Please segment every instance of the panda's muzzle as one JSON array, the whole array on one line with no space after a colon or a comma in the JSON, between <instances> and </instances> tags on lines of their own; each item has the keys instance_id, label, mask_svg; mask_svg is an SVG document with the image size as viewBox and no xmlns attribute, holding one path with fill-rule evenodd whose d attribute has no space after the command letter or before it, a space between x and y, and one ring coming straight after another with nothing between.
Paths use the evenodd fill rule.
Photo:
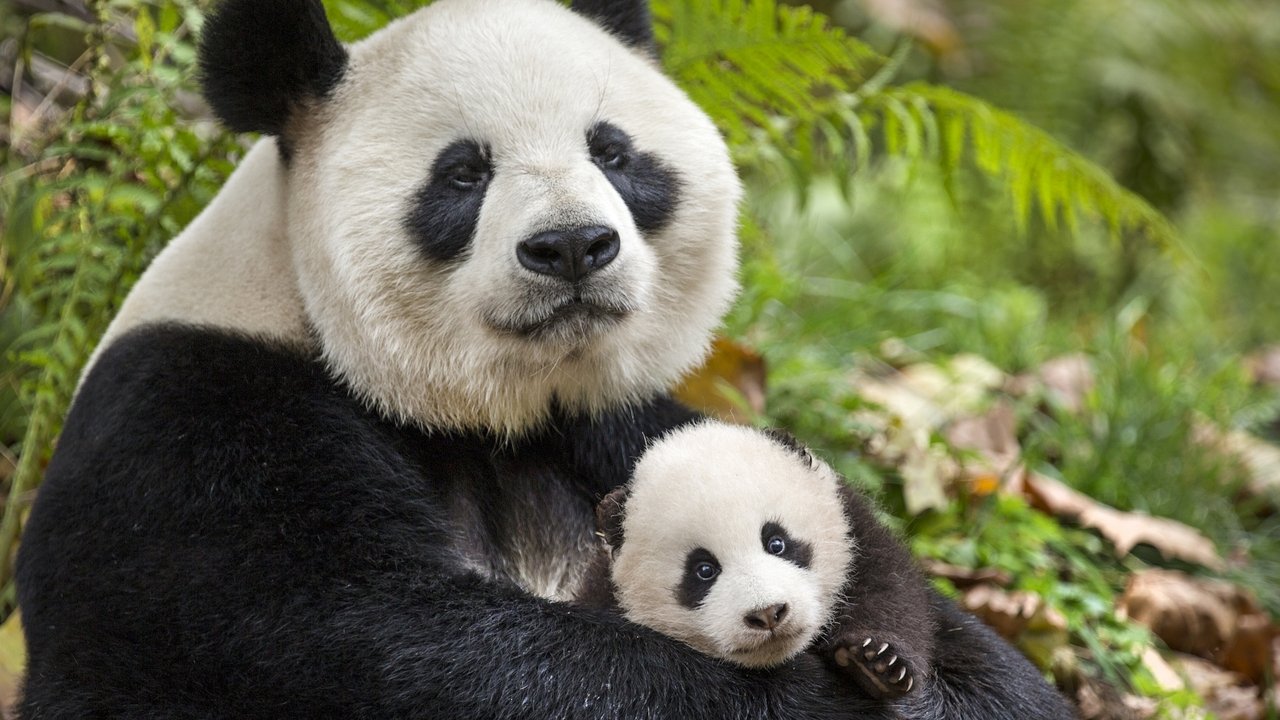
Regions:
<instances>
[{"instance_id":1,"label":"panda's muzzle","mask_svg":"<svg viewBox=\"0 0 1280 720\"><path fill-rule=\"evenodd\" d=\"M599 225L543 231L519 243L516 250L518 262L528 270L541 275L556 277L575 283L610 264L617 257L620 247L620 237L615 229Z\"/></svg>"}]
</instances>

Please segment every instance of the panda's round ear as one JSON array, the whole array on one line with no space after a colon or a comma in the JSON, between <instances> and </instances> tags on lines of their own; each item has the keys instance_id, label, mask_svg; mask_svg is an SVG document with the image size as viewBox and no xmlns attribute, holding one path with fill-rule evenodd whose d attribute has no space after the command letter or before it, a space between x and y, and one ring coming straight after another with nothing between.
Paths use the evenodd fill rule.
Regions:
<instances>
[{"instance_id":1,"label":"panda's round ear","mask_svg":"<svg viewBox=\"0 0 1280 720\"><path fill-rule=\"evenodd\" d=\"M199 74L205 97L226 126L236 132L254 131L279 136L284 134L294 112L303 111L329 94L341 79L347 66L347 52L335 37L319 0L222 0L204 22L198 56Z\"/></svg>"},{"instance_id":2,"label":"panda's round ear","mask_svg":"<svg viewBox=\"0 0 1280 720\"><path fill-rule=\"evenodd\" d=\"M596 518L597 532L615 553L623 544L623 521L627 496L627 486L619 486L603 497L596 507Z\"/></svg>"},{"instance_id":3,"label":"panda's round ear","mask_svg":"<svg viewBox=\"0 0 1280 720\"><path fill-rule=\"evenodd\" d=\"M806 465L811 468L818 468L818 461L809 449L789 432L778 428L766 428L762 432L776 443L803 460Z\"/></svg>"},{"instance_id":4,"label":"panda's round ear","mask_svg":"<svg viewBox=\"0 0 1280 720\"><path fill-rule=\"evenodd\" d=\"M572 9L582 15L592 19L626 43L656 56L657 50L653 34L652 23L648 0L573 0L571 4Z\"/></svg>"}]
</instances>

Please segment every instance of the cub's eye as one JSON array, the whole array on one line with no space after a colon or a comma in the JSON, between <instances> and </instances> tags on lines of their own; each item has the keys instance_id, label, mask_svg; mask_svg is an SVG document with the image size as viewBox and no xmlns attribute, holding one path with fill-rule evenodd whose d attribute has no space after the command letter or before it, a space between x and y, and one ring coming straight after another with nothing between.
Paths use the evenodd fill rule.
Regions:
<instances>
[{"instance_id":1,"label":"cub's eye","mask_svg":"<svg viewBox=\"0 0 1280 720\"><path fill-rule=\"evenodd\" d=\"M780 536L772 536L766 543L766 550L771 554L776 555L780 555L786 551L786 543Z\"/></svg>"},{"instance_id":2,"label":"cub's eye","mask_svg":"<svg viewBox=\"0 0 1280 720\"><path fill-rule=\"evenodd\" d=\"M625 147L617 143L611 143L599 148L593 148L592 153L593 160L602 168L613 169L619 169L625 165L627 155Z\"/></svg>"},{"instance_id":3,"label":"cub's eye","mask_svg":"<svg viewBox=\"0 0 1280 720\"><path fill-rule=\"evenodd\" d=\"M487 182L489 178L489 172L487 168L469 165L459 165L449 169L447 179L450 186L457 190L468 191L476 189Z\"/></svg>"},{"instance_id":4,"label":"cub's eye","mask_svg":"<svg viewBox=\"0 0 1280 720\"><path fill-rule=\"evenodd\" d=\"M697 565L694 570L695 575L699 580L708 581L714 578L718 574L719 570L716 566L708 562L702 562Z\"/></svg>"}]
</instances>

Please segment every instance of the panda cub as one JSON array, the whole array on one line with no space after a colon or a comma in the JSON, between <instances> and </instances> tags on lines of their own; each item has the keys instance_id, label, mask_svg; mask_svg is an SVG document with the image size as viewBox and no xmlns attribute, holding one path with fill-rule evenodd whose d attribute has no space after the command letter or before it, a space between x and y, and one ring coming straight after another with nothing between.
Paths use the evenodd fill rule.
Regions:
<instances>
[{"instance_id":1,"label":"panda cub","mask_svg":"<svg viewBox=\"0 0 1280 720\"><path fill-rule=\"evenodd\" d=\"M586 606L618 608L632 621L673 637L704 653L753 669L778 666L810 646L850 676L873 698L897 698L917 687L931 667L938 626L926 582L903 545L876 519L868 500L850 488L837 473L787 434L704 421L675 431L650 446L636 465L631 481L606 496L597 507L597 527L607 546L593 562L577 600Z\"/></svg>"}]
</instances>

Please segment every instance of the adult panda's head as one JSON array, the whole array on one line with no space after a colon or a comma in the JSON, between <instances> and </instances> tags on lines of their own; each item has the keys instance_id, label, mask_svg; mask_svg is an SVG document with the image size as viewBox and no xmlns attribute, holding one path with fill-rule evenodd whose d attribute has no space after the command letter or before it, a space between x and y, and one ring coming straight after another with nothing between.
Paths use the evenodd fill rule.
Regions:
<instances>
[{"instance_id":1,"label":"adult panda's head","mask_svg":"<svg viewBox=\"0 0 1280 720\"><path fill-rule=\"evenodd\" d=\"M605 497L597 509L599 531L612 549L611 577L617 601L629 619L678 639L703 652L747 667L775 667L806 648L830 620L849 572L854 550L838 489L841 480L834 471L789 437L713 422L705 422L673 432L652 445L639 460L630 483Z\"/></svg>"},{"instance_id":2,"label":"adult panda's head","mask_svg":"<svg viewBox=\"0 0 1280 720\"><path fill-rule=\"evenodd\" d=\"M554 404L571 411L596 411L667 388L702 358L710 335L736 290L736 205L741 192L723 141L709 119L656 67L647 7L641 2L579 2L569 9L552 0L441 0L347 48L335 39L317 0L224 0L206 22L199 61L206 94L216 112L232 129L276 135L286 169L287 236L305 311L328 363L355 391L389 415L436 427L519 432L539 422Z\"/></svg>"}]
</instances>

